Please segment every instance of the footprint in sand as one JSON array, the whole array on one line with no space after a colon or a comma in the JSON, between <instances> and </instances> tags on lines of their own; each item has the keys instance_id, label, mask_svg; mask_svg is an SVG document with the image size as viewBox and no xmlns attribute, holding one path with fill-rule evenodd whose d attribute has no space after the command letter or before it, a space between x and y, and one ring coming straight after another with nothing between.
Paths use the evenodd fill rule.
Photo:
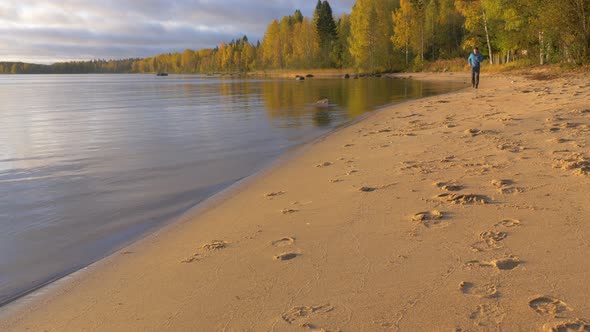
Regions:
<instances>
[{"instance_id":1,"label":"footprint in sand","mask_svg":"<svg viewBox=\"0 0 590 332\"><path fill-rule=\"evenodd\" d=\"M503 321L506 314L497 304L484 304L482 305L478 305L475 311L472 312L469 317L477 326L488 327L497 326Z\"/></svg>"},{"instance_id":2,"label":"footprint in sand","mask_svg":"<svg viewBox=\"0 0 590 332\"><path fill-rule=\"evenodd\" d=\"M210 250L208 251L214 250L218 250L226 248L228 246L228 242L221 240L214 240L209 243L202 246L201 249Z\"/></svg>"},{"instance_id":3,"label":"footprint in sand","mask_svg":"<svg viewBox=\"0 0 590 332\"><path fill-rule=\"evenodd\" d=\"M512 219L505 219L494 225L497 227L501 226L504 227L509 228L516 227L520 227L521 223L521 221L520 220Z\"/></svg>"},{"instance_id":4,"label":"footprint in sand","mask_svg":"<svg viewBox=\"0 0 590 332\"><path fill-rule=\"evenodd\" d=\"M448 226L449 224L443 220L444 216L443 213L437 210L426 212L421 212L417 213L412 216L412 221L418 222L428 228L443 228Z\"/></svg>"},{"instance_id":5,"label":"footprint in sand","mask_svg":"<svg viewBox=\"0 0 590 332\"><path fill-rule=\"evenodd\" d=\"M292 324L298 321L307 319L314 315L323 314L328 313L336 309L328 303L323 305L317 306L297 306L293 307L281 315L281 318L288 323ZM303 326L303 324L300 325Z\"/></svg>"},{"instance_id":6,"label":"footprint in sand","mask_svg":"<svg viewBox=\"0 0 590 332\"><path fill-rule=\"evenodd\" d=\"M494 179L491 182L491 183L494 187L498 188L498 191L500 191L503 189L513 185L514 183L514 181L510 180L502 179L504 180Z\"/></svg>"},{"instance_id":7,"label":"footprint in sand","mask_svg":"<svg viewBox=\"0 0 590 332\"><path fill-rule=\"evenodd\" d=\"M574 154L564 159L553 159L553 168L559 168L563 170L572 171L573 174L580 176L586 176L590 174L590 159L580 154Z\"/></svg>"},{"instance_id":8,"label":"footprint in sand","mask_svg":"<svg viewBox=\"0 0 590 332\"><path fill-rule=\"evenodd\" d=\"M440 159L440 163L447 163L455 161L456 157L457 156L451 155L447 156L445 156L441 161Z\"/></svg>"},{"instance_id":9,"label":"footprint in sand","mask_svg":"<svg viewBox=\"0 0 590 332\"><path fill-rule=\"evenodd\" d=\"M215 251L223 249L225 249L229 244L228 242L220 240L213 240L211 242L201 246L201 251L209 251L207 252ZM181 261L183 263L193 263L191 262L197 261L204 257L204 255L202 252L198 252L187 258Z\"/></svg>"},{"instance_id":10,"label":"footprint in sand","mask_svg":"<svg viewBox=\"0 0 590 332\"><path fill-rule=\"evenodd\" d=\"M479 286L471 282L466 282L464 281L460 283L459 288L462 293L466 295L473 296L481 298L492 298L497 296L498 294L497 290L497 286L493 284L487 284Z\"/></svg>"},{"instance_id":11,"label":"footprint in sand","mask_svg":"<svg viewBox=\"0 0 590 332\"><path fill-rule=\"evenodd\" d=\"M516 119L509 116L503 116L505 117L500 117L496 120L499 122L506 124L508 122L519 121L522 119Z\"/></svg>"},{"instance_id":12,"label":"footprint in sand","mask_svg":"<svg viewBox=\"0 0 590 332\"><path fill-rule=\"evenodd\" d=\"M397 118L402 119L409 118L419 116L423 116L415 113L412 113L412 114L404 116L400 116Z\"/></svg>"},{"instance_id":13,"label":"footprint in sand","mask_svg":"<svg viewBox=\"0 0 590 332\"><path fill-rule=\"evenodd\" d=\"M553 138L546 141L557 144L561 144L566 143L571 141L570 139L558 138Z\"/></svg>"},{"instance_id":14,"label":"footprint in sand","mask_svg":"<svg viewBox=\"0 0 590 332\"><path fill-rule=\"evenodd\" d=\"M470 204L487 204L491 201L489 198L483 195L467 194L454 194L444 193L436 196L438 199L455 204L467 205Z\"/></svg>"},{"instance_id":15,"label":"footprint in sand","mask_svg":"<svg viewBox=\"0 0 590 332\"><path fill-rule=\"evenodd\" d=\"M322 327L320 327L312 323L304 323L300 325L302 326L300 327L305 328L312 331L313 332L328 332L328 330Z\"/></svg>"},{"instance_id":16,"label":"footprint in sand","mask_svg":"<svg viewBox=\"0 0 590 332\"><path fill-rule=\"evenodd\" d=\"M441 190L445 191L450 192L460 191L464 189L464 187L460 185L452 183L453 182L438 182L434 184L434 185ZM450 160L445 159L441 162L447 162Z\"/></svg>"},{"instance_id":17,"label":"footprint in sand","mask_svg":"<svg viewBox=\"0 0 590 332\"><path fill-rule=\"evenodd\" d=\"M522 152L523 151L527 149L516 142L504 142L497 145L497 149L503 151L508 151L514 153Z\"/></svg>"},{"instance_id":18,"label":"footprint in sand","mask_svg":"<svg viewBox=\"0 0 590 332\"><path fill-rule=\"evenodd\" d=\"M524 188L516 187L508 187L506 188L502 188L498 189L498 192L502 194L513 194L526 192Z\"/></svg>"},{"instance_id":19,"label":"footprint in sand","mask_svg":"<svg viewBox=\"0 0 590 332\"><path fill-rule=\"evenodd\" d=\"M500 270L511 270L517 267L521 262L520 260L514 257L508 257L510 258L505 258L491 261L490 264Z\"/></svg>"},{"instance_id":20,"label":"footprint in sand","mask_svg":"<svg viewBox=\"0 0 590 332\"><path fill-rule=\"evenodd\" d=\"M518 258L514 257L508 257L504 258L490 261L481 261L475 260L466 262L464 266L471 267L494 267L499 270L512 270L522 263Z\"/></svg>"},{"instance_id":21,"label":"footprint in sand","mask_svg":"<svg viewBox=\"0 0 590 332\"><path fill-rule=\"evenodd\" d=\"M313 332L328 332L328 330L324 328L318 326L312 323L307 322L300 325L302 326L300 327L305 328L310 330Z\"/></svg>"},{"instance_id":22,"label":"footprint in sand","mask_svg":"<svg viewBox=\"0 0 590 332\"><path fill-rule=\"evenodd\" d=\"M182 263L191 263L200 260L201 256L200 254L196 253L197 254L193 254L192 256L185 259L180 262Z\"/></svg>"},{"instance_id":23,"label":"footprint in sand","mask_svg":"<svg viewBox=\"0 0 590 332\"><path fill-rule=\"evenodd\" d=\"M548 323L543 326L543 331L546 332L590 332L590 321L583 319L573 319L575 320L555 322Z\"/></svg>"},{"instance_id":24,"label":"footprint in sand","mask_svg":"<svg viewBox=\"0 0 590 332\"><path fill-rule=\"evenodd\" d=\"M271 242L272 246L277 247L284 247L293 245L295 241L295 238L291 237L285 237Z\"/></svg>"},{"instance_id":25,"label":"footprint in sand","mask_svg":"<svg viewBox=\"0 0 590 332\"><path fill-rule=\"evenodd\" d=\"M507 237L507 232L485 231L480 234L480 241L471 246L473 252L480 252L482 251L498 249L503 246L499 243Z\"/></svg>"},{"instance_id":26,"label":"footprint in sand","mask_svg":"<svg viewBox=\"0 0 590 332\"><path fill-rule=\"evenodd\" d=\"M443 213L437 210L433 210L435 211L427 212L420 212L413 215L412 220L414 221L435 220L439 220L443 218Z\"/></svg>"},{"instance_id":27,"label":"footprint in sand","mask_svg":"<svg viewBox=\"0 0 590 332\"><path fill-rule=\"evenodd\" d=\"M564 122L562 123L557 123L553 124L553 126L561 129L573 129L577 128L583 124L578 123Z\"/></svg>"},{"instance_id":28,"label":"footprint in sand","mask_svg":"<svg viewBox=\"0 0 590 332\"><path fill-rule=\"evenodd\" d=\"M265 194L265 197L269 197L270 198L283 195L286 193L283 191L279 191L277 192L272 192Z\"/></svg>"},{"instance_id":29,"label":"footprint in sand","mask_svg":"<svg viewBox=\"0 0 590 332\"><path fill-rule=\"evenodd\" d=\"M497 188L498 188L498 192L502 194L513 194L526 192L524 188L515 187L511 187L514 183L514 181L510 180L492 180L492 185Z\"/></svg>"},{"instance_id":30,"label":"footprint in sand","mask_svg":"<svg viewBox=\"0 0 590 332\"><path fill-rule=\"evenodd\" d=\"M529 301L529 306L539 314L539 315L557 317L562 313L572 310L566 303L559 299L554 298L549 296L542 296L536 298Z\"/></svg>"},{"instance_id":31,"label":"footprint in sand","mask_svg":"<svg viewBox=\"0 0 590 332\"><path fill-rule=\"evenodd\" d=\"M575 109L569 112L569 113L573 115L590 115L590 109Z\"/></svg>"},{"instance_id":32,"label":"footprint in sand","mask_svg":"<svg viewBox=\"0 0 590 332\"><path fill-rule=\"evenodd\" d=\"M330 162L324 162L322 163L318 164L315 166L319 168L328 167L332 165L332 163Z\"/></svg>"},{"instance_id":33,"label":"footprint in sand","mask_svg":"<svg viewBox=\"0 0 590 332\"><path fill-rule=\"evenodd\" d=\"M498 245L498 243L507 237L507 233L503 232L489 231L485 231L480 234L480 239L490 246L494 246Z\"/></svg>"},{"instance_id":34,"label":"footprint in sand","mask_svg":"<svg viewBox=\"0 0 590 332\"><path fill-rule=\"evenodd\" d=\"M302 254L298 253L290 252L286 252L272 257L276 260L283 261L285 261L291 260Z\"/></svg>"},{"instance_id":35,"label":"footprint in sand","mask_svg":"<svg viewBox=\"0 0 590 332\"><path fill-rule=\"evenodd\" d=\"M402 130L402 132L394 134L390 135L392 136L401 137L414 137L418 136L418 135L412 132L403 132Z\"/></svg>"},{"instance_id":36,"label":"footprint in sand","mask_svg":"<svg viewBox=\"0 0 590 332\"><path fill-rule=\"evenodd\" d=\"M474 137L479 135L483 132L481 130L477 129L468 129L464 131L464 134L468 136Z\"/></svg>"}]
</instances>

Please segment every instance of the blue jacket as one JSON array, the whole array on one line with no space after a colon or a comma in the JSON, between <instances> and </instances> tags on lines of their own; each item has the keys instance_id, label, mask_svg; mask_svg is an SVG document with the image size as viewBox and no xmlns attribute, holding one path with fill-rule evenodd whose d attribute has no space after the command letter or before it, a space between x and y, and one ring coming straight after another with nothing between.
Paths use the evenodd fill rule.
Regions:
<instances>
[{"instance_id":1,"label":"blue jacket","mask_svg":"<svg viewBox=\"0 0 590 332\"><path fill-rule=\"evenodd\" d=\"M483 61L483 57L480 53L474 54L476 53L471 53L468 59L468 62L472 68L478 68L480 67L480 63Z\"/></svg>"}]
</instances>

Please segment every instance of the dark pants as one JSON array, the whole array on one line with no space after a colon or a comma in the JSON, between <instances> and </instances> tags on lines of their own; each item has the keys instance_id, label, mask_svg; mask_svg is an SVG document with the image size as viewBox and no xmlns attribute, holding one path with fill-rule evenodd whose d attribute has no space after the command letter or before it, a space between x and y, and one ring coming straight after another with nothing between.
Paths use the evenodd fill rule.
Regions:
<instances>
[{"instance_id":1,"label":"dark pants","mask_svg":"<svg viewBox=\"0 0 590 332\"><path fill-rule=\"evenodd\" d=\"M471 73L472 75L472 85L474 88L478 88L480 76L480 67L472 67Z\"/></svg>"}]
</instances>

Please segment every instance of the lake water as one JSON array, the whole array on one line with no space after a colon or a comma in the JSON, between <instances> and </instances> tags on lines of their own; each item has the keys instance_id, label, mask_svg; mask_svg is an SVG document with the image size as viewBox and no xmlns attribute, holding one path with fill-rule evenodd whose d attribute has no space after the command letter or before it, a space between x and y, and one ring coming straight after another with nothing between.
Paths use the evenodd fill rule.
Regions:
<instances>
[{"instance_id":1,"label":"lake water","mask_svg":"<svg viewBox=\"0 0 590 332\"><path fill-rule=\"evenodd\" d=\"M465 86L461 84L423 82L382 78L354 80L332 79L312 79L301 82L290 80L262 80L172 75L168 77L149 75L0 75L0 305L24 293L76 270L111 253L178 216L209 196L262 168L290 148L311 140L362 114L384 105L408 99L448 92ZM336 106L327 108L309 105L326 97Z\"/></svg>"}]
</instances>

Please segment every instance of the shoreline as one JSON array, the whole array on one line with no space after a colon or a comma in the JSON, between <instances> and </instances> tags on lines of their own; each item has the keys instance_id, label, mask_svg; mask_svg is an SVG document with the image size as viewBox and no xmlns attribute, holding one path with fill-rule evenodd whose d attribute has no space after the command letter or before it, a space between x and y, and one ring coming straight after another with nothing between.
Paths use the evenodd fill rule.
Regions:
<instances>
[{"instance_id":1,"label":"shoreline","mask_svg":"<svg viewBox=\"0 0 590 332\"><path fill-rule=\"evenodd\" d=\"M44 250L26 250L32 246L22 241L15 241L14 246L8 245L14 241L11 237L6 238L6 246L15 248L15 254L9 256L7 252L3 261L5 269L0 292L0 306L30 291L38 285L47 284L106 256L151 232L154 228L145 229L142 219L156 228L169 222L213 192L262 168L287 149L325 133L367 110L372 110L381 105L402 98L397 96L405 93L401 89L390 98L388 86L408 86L409 96L417 95L420 85L426 87L426 93L456 89L457 85L419 83L390 80L375 80L360 82L333 80L327 81L317 80L301 85L295 82L248 80L232 81L229 86L216 79L211 82L198 80L198 85L202 82L217 89L223 87L223 93L246 90L254 92L261 98L253 107L261 112L250 113L242 122L229 125L232 129L226 133L216 132L221 140L217 139L221 151L235 151L235 156L244 155L237 160L248 162L247 168L234 164L232 154L222 158L214 158L218 151L210 155L200 155L201 144L183 146L180 142L171 144L171 149L194 151L186 155L167 152L165 159L157 151L159 146L168 145L164 142L171 132L163 127L158 129L163 137L159 144L146 146L146 150L153 150L156 154L151 153L143 155L145 159L151 161L136 163L137 167L147 172L162 172L163 177L159 180L149 176L142 177L142 172L130 169L126 175L110 173L109 177L121 178L123 182L117 182L117 192L100 193L106 197L118 196L122 198L109 203L108 211L100 212L108 205L103 202L96 202L93 198L95 186L81 186L88 195L77 200L56 201L56 205L65 207L58 210L60 213L44 216L42 220L51 219L53 227L47 232L38 232L37 247L45 248L49 251L54 250L50 255ZM269 130L259 132L253 131L242 140L238 139L235 145L223 149L224 141L231 140L232 132L244 131L245 127L254 126L253 119L261 119L260 128ZM97 75L94 79L82 80L84 85L103 80L119 84L141 81L140 77L125 75L110 78ZM315 87L327 87L328 95L338 107L330 108L315 108L312 103L320 99ZM197 175L202 173L208 163L200 163L199 159L217 159L221 169L208 171L217 179L213 180ZM82 232L79 238L73 228L60 230L61 221L68 219L75 220L77 225L89 225L88 232ZM31 222L29 209L16 209L10 213L15 220L23 219L23 225ZM97 180L90 167L80 182L99 182L111 185L111 179ZM266 135L279 138L276 142L262 140L259 146L238 142L250 139L259 141ZM285 96L286 99L274 97L276 91L283 91L294 89L300 97ZM183 128L197 128L200 121L189 122L197 116L188 113ZM165 173L164 169L158 170L162 164L175 165L180 172ZM108 137L112 140L130 139L132 133L124 130L120 135ZM194 135L201 136L197 132L190 134L192 130L185 130L174 134L190 139ZM172 191L177 194L168 202L159 204L158 196L162 193L166 193L168 198L172 197ZM56 79L78 86L78 79L73 76ZM75 156L81 158L80 154L100 154L101 149L83 150ZM184 89L184 81L177 77L174 89ZM31 78L22 83L40 81L49 82L55 79ZM64 238L65 242L60 244L54 244L54 237ZM351 94L345 91L353 89L361 89L361 94ZM35 185L26 185L42 188L46 184L37 180ZM374 97L366 100L367 104L363 104L365 92ZM66 250L53 249L66 247L66 242L74 243ZM279 108L297 109L293 112L282 112ZM10 202L12 198L20 195L8 195L4 200ZM146 125L149 121L141 120L136 125ZM113 172L119 172L117 165L111 165ZM184 182L182 178L190 179L194 178L196 182ZM31 203L32 207L41 207L43 203ZM91 225L104 224L105 225L93 230ZM105 213L114 215L102 221ZM194 170L186 160L196 163ZM127 188L142 188L143 193ZM239 113L233 113L230 117L240 118ZM166 116L177 117L179 113L171 113ZM164 104L169 104L161 98L155 98ZM150 189L149 183L160 184ZM126 223L130 220L134 220L132 227ZM148 89L160 89L148 84ZM209 184L205 187L201 186L200 182ZM17 188L24 188L24 185L17 184ZM28 234L28 230L22 230L22 234ZM257 155L265 158L258 161ZM14 207L19 198L14 198ZM182 210L173 207L182 205ZM92 242L83 239L92 237ZM226 107L218 103L215 107ZM130 159L125 165L134 163ZM349 109L347 104L356 105ZM135 154L131 159L139 159ZM131 89L124 94L133 93ZM377 91L368 87L377 87ZM145 137L138 131L139 137ZM148 198L154 198L143 204ZM303 104L304 99L310 103ZM236 145L245 147L238 149ZM68 150L64 150L64 154L68 154ZM87 209L79 208L86 205ZM90 249L77 250L86 247ZM250 152L244 154L245 149ZM83 158L79 161L85 163Z\"/></svg>"},{"instance_id":2,"label":"shoreline","mask_svg":"<svg viewBox=\"0 0 590 332\"><path fill-rule=\"evenodd\" d=\"M195 203L191 208L175 217L163 223L163 224L144 233L132 240L128 241L121 247L88 264L80 265L76 268L69 270L50 279L46 279L42 284L26 290L1 303L0 308L8 307L14 302L18 302L23 298L30 296L35 297L38 291L45 292L46 288L51 288L62 279L65 279L81 270L87 269L95 263L119 252L131 245L149 236L153 232L157 232L160 228L174 225L179 219L195 217L202 211L233 195L243 187L245 183L249 183L252 179L257 177L287 161L302 151L307 147L317 143L324 139L336 131L354 124L362 120L383 108L415 99L409 99L401 102L395 102L377 107L373 111L365 113L335 127L323 134L306 142L299 143L285 151L273 161L272 160L254 173L248 175L209 197L203 201ZM319 77L320 80L325 77Z\"/></svg>"},{"instance_id":3,"label":"shoreline","mask_svg":"<svg viewBox=\"0 0 590 332\"><path fill-rule=\"evenodd\" d=\"M587 80L576 78L572 82L553 80L547 93L538 82L500 75L482 78L482 90L467 90L410 101L383 108L309 143L301 150L251 178L212 205L193 211L117 253L91 265L44 294L30 295L33 301L16 306L0 325L3 330L104 330L108 329L187 330L197 325L207 330L300 330L304 329L391 330L473 327L539 329L545 324L588 317L589 302L579 298L589 261L562 236L547 233L560 227L549 220L534 226L539 210L554 218L565 211L544 194L543 188L551 187L550 196L565 190L574 196L568 204L577 206L578 215L586 216L588 211L576 202L584 197L579 178L561 169L546 168L544 158L557 156L535 142L538 134L550 140L555 133L542 126L547 113L555 115L553 128L558 128L582 149L586 143L575 136L585 131L584 112L576 115L567 113L578 126L559 125L559 108L573 108L572 99L584 106L583 95L588 89ZM538 277L541 271L563 271L564 260L538 261L544 255L555 259L542 248L529 248L530 237L543 243L563 244L580 267L576 278L552 279L554 292ZM555 298L563 304L559 319L536 310L544 301L534 294ZM462 196L467 202L454 204L451 194L432 198L446 186L478 191ZM511 183L495 188L489 181L511 176ZM536 98L552 102L536 106L549 108L542 112L532 109ZM488 224L494 237L477 240ZM513 227L504 229L503 220L514 220ZM524 123L544 129L525 131ZM565 181L571 188L558 187L556 180ZM579 235L590 229L578 223ZM480 118L469 109L481 107ZM516 233L524 228L534 235ZM489 204L478 205L478 197ZM438 79L454 75L437 74Z\"/></svg>"},{"instance_id":4,"label":"shoreline","mask_svg":"<svg viewBox=\"0 0 590 332\"><path fill-rule=\"evenodd\" d=\"M0 321L3 316L8 316L1 310L14 311L14 307L21 307L41 294L45 294L56 288L85 271L94 268L94 265L141 242L146 240L152 235L175 225L184 219L196 218L202 213L207 210L215 207L233 196L238 194L250 184L274 169L279 168L293 158L302 153L314 145L319 143L338 131L356 124L387 108L416 100L418 99L409 99L404 101L381 106L370 112L365 113L307 142L304 142L292 147L272 161L254 173L247 176L239 180L202 201L197 203L179 216L165 223L164 225L142 235L121 248L89 264L58 277L47 281L40 285L24 292L7 301L0 305ZM450 77L442 80L452 82L460 82L456 77ZM339 77L324 76L318 75L317 79L333 79ZM399 78L397 74L391 74L391 78ZM444 95L458 92L456 91L444 93ZM424 80L429 80L427 76ZM401 78L408 79L406 76Z\"/></svg>"}]
</instances>

